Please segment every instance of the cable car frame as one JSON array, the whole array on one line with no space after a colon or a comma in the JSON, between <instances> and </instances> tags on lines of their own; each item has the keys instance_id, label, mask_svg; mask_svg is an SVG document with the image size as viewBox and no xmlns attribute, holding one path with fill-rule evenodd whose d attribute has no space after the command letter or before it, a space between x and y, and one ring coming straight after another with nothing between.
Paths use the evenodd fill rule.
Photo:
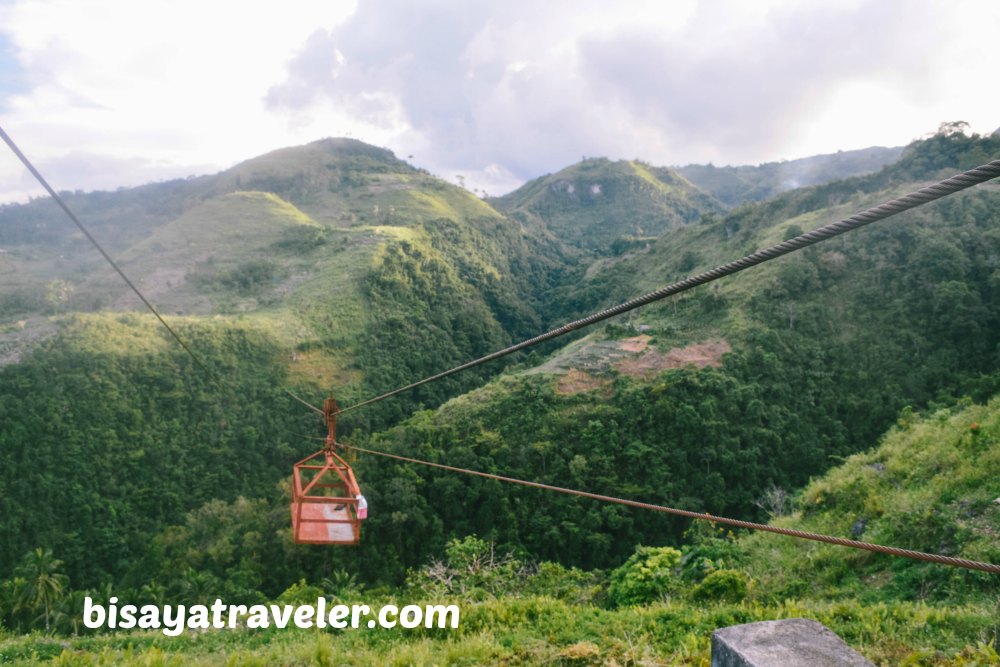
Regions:
<instances>
[{"instance_id":1,"label":"cable car frame","mask_svg":"<svg viewBox=\"0 0 1000 667\"><path fill-rule=\"evenodd\" d=\"M350 465L334 451L337 407L333 397L324 401L324 420L329 427L325 447L296 463L293 469L291 513L294 542L301 544L356 545L360 542L360 525L364 515L359 515L361 500L360 488Z\"/></svg>"}]
</instances>

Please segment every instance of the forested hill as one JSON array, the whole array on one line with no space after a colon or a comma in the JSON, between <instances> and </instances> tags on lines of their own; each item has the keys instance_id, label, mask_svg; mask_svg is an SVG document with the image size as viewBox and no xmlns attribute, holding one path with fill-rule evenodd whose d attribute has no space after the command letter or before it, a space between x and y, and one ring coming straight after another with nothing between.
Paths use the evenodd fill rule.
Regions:
<instances>
[{"instance_id":1,"label":"forested hill","mask_svg":"<svg viewBox=\"0 0 1000 667\"><path fill-rule=\"evenodd\" d=\"M225 386L212 382L151 320L57 220L44 202L2 209L0 423L0 592L10 598L34 548L52 549L76 591L108 585L161 599L194 600L210 591L235 601L272 599L297 581L343 580L393 588L455 539L475 533L522 558L604 569L619 566L640 545L681 545L688 525L680 520L362 457L355 467L373 511L358 550L332 550L292 545L286 518L291 463L316 448L317 419L282 391L287 386L318 402L330 390L346 405L446 368L576 317L823 224L1000 154L1000 139L945 133L909 146L897 162L873 174L790 191L731 211L668 170L596 160L583 167L648 188L607 188L590 218L581 199L565 209L539 205L557 193L545 179L506 216L484 201L358 141L330 140L261 157L220 175L152 187L149 209L136 191L69 197L156 303ZM474 371L344 416L342 435L351 442L471 468L714 513L762 519L761 497L771 488L793 494L844 458L872 446L905 409L942 409L966 395L983 401L998 391L1000 188L988 184L611 322L565 345ZM905 546L936 552L940 531ZM633 215L652 196L656 207L637 229Z\"/></svg>"},{"instance_id":2,"label":"forested hill","mask_svg":"<svg viewBox=\"0 0 1000 667\"><path fill-rule=\"evenodd\" d=\"M334 388L345 400L387 389L431 362L455 363L535 331L541 322L537 301L563 268L549 242L533 238L474 195L395 158L390 152L349 139L329 139L264 155L219 174L110 193L63 193L69 203L148 297L165 315L190 317L193 325L208 317L251 322L250 327L271 337L283 352L290 382L321 395ZM0 335L0 361L16 361L39 340L55 334L59 317L80 312L125 312L140 309L140 302L51 201L39 200L28 205L0 207L0 315L5 323ZM396 416L370 413L363 420L380 424L404 414L421 401L433 402L476 383L476 374L432 388L388 410ZM405 354L395 341L411 343ZM227 326L215 318L213 328Z\"/></svg>"},{"instance_id":3,"label":"forested hill","mask_svg":"<svg viewBox=\"0 0 1000 667\"><path fill-rule=\"evenodd\" d=\"M715 198L702 192L674 171L638 161L612 161L602 158L591 158L566 168L554 174L534 179L513 192L489 201L497 208L528 227L588 253L606 254L616 240L631 238L654 238L675 227L693 222L703 214L722 210Z\"/></svg>"},{"instance_id":4,"label":"forested hill","mask_svg":"<svg viewBox=\"0 0 1000 667\"><path fill-rule=\"evenodd\" d=\"M695 221L702 215L749 202L763 201L783 192L873 172L898 160L904 148L870 148L752 166L689 165L672 169L654 166L641 161L612 161L602 158L589 158L552 174L534 179L509 194L489 200L496 208L529 227L588 254L602 255L656 238L671 229Z\"/></svg>"}]
</instances>

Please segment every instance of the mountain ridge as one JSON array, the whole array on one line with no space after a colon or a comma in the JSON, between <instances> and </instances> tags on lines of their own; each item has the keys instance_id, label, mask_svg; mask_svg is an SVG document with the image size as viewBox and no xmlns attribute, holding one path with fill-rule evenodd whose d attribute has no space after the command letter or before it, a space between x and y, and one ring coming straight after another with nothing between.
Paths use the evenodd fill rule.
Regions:
<instances>
[{"instance_id":1,"label":"mountain ridge","mask_svg":"<svg viewBox=\"0 0 1000 667\"><path fill-rule=\"evenodd\" d=\"M874 146L862 149L843 151L757 165L722 166L691 164L674 168L682 175L700 188L711 194L729 208L749 201L762 201L789 190L872 173L898 160L905 147L886 147Z\"/></svg>"}]
</instances>

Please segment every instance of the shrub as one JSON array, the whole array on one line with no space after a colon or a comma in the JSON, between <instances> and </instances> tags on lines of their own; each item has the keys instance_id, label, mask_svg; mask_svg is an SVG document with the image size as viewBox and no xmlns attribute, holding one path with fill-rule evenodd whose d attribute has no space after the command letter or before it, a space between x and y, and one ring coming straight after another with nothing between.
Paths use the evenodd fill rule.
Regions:
<instances>
[{"instance_id":1,"label":"shrub","mask_svg":"<svg viewBox=\"0 0 1000 667\"><path fill-rule=\"evenodd\" d=\"M703 601L717 601L738 602L744 600L748 594L749 589L746 575L739 571L728 569L722 569L709 573L703 581L692 590L691 596L694 600Z\"/></svg>"},{"instance_id":2,"label":"shrub","mask_svg":"<svg viewBox=\"0 0 1000 667\"><path fill-rule=\"evenodd\" d=\"M804 233L804 231L800 225L796 224L790 224L785 230L782 239L783 241L787 241L800 235Z\"/></svg>"},{"instance_id":3,"label":"shrub","mask_svg":"<svg viewBox=\"0 0 1000 667\"><path fill-rule=\"evenodd\" d=\"M278 596L275 602L279 604L289 604L293 605L308 604L315 604L318 599L324 596L324 590L316 586L307 583L305 579L301 579L296 583L294 583Z\"/></svg>"},{"instance_id":4,"label":"shrub","mask_svg":"<svg viewBox=\"0 0 1000 667\"><path fill-rule=\"evenodd\" d=\"M643 604L656 601L665 597L668 593L676 571L680 564L681 552L670 547L648 547L640 546L632 556L621 566L611 573L611 581L608 592L609 601L616 606Z\"/></svg>"}]
</instances>

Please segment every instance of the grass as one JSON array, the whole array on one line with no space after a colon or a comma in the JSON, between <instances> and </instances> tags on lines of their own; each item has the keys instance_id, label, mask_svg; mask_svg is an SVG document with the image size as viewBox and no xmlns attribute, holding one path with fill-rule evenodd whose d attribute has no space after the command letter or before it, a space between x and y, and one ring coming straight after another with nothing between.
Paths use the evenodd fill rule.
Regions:
<instances>
[{"instance_id":1,"label":"grass","mask_svg":"<svg viewBox=\"0 0 1000 667\"><path fill-rule=\"evenodd\" d=\"M798 512L776 521L780 525L936 553L943 553L1000 564L1000 426L1000 398L987 405L941 410L922 420L907 413L877 448L855 455L806 487L798 497ZM837 547L752 535L744 541L754 565L751 575L776 596L793 595L807 587L815 597L833 599L847 596L870 601L912 586L926 599L948 599L955 596L1000 604L1000 587L997 576L944 566L926 566L904 559L893 560L865 552L851 552Z\"/></svg>"},{"instance_id":2,"label":"grass","mask_svg":"<svg viewBox=\"0 0 1000 667\"><path fill-rule=\"evenodd\" d=\"M690 604L679 600L613 610L536 596L508 596L503 599L463 604L461 622L457 630L365 629L334 631L292 629L203 631L172 638L150 631L53 640L42 636L0 637L0 661L15 666L46 664L72 666L113 664L130 665L489 665L597 665L656 664L709 666L711 633L717 628L737 624L786 618L811 618L827 626L877 665L934 665L946 667L999 664L1000 657L987 641L991 626L990 609L980 606L935 607L920 603L898 602L866 606L853 602L817 602L791 599L767 606L755 602Z\"/></svg>"},{"instance_id":3,"label":"grass","mask_svg":"<svg viewBox=\"0 0 1000 667\"><path fill-rule=\"evenodd\" d=\"M288 228L303 225L319 229L319 225L296 207L273 194L260 192L234 192L198 204L174 220L156 230L150 238L133 247L122 260L133 263L146 262L154 256L159 264L173 260L188 264L212 256L240 256L251 250L261 250L277 242Z\"/></svg>"}]
</instances>

